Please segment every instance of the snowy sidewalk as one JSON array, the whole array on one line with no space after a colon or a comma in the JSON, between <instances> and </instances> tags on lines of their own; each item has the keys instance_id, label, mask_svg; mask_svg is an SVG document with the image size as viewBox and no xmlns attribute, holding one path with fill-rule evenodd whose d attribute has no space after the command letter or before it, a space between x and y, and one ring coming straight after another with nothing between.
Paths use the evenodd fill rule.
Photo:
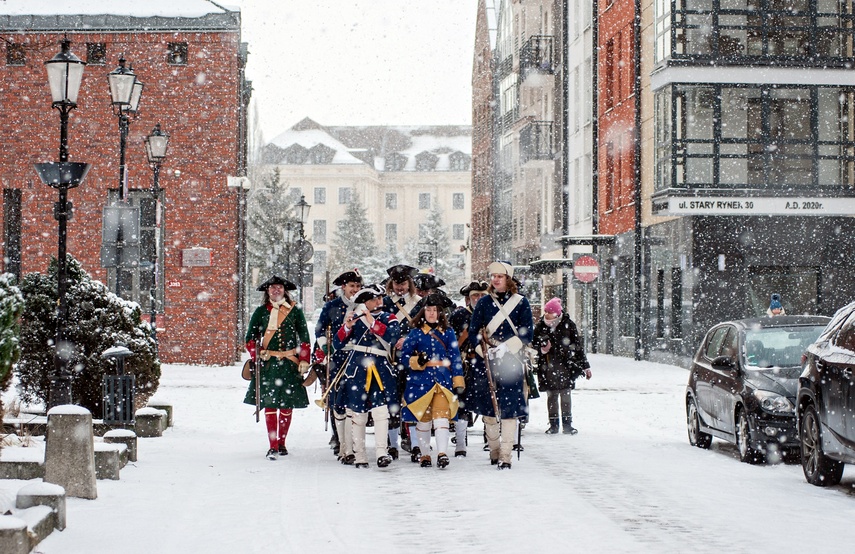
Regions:
<instances>
[{"instance_id":1,"label":"snowy sidewalk","mask_svg":"<svg viewBox=\"0 0 855 554\"><path fill-rule=\"evenodd\" d=\"M357 470L337 463L328 447L322 411L314 405L296 412L287 443L290 454L272 463L263 456L267 448L264 423L255 424L252 407L241 403L247 386L239 377L239 367L165 366L157 397L174 403L176 425L161 438L139 439L139 461L123 468L120 481L98 481L98 500L68 499L68 529L54 533L39 546L39 553L233 553L449 551L502 553L539 552L747 552L752 550L850 552L855 532L850 525L855 501L848 493L854 484L848 468L841 486L827 491L805 484L799 465L752 466L738 462L733 448L717 441L709 452L690 447L686 439L683 397L688 374L685 369L609 356L592 355L593 380L580 382L573 395L575 436L546 435L545 397L533 401L531 422L522 435L525 451L510 471L495 471L481 447L481 422L470 429L469 457L452 460L448 470L422 469L404 457L385 470Z\"/></svg>"}]
</instances>

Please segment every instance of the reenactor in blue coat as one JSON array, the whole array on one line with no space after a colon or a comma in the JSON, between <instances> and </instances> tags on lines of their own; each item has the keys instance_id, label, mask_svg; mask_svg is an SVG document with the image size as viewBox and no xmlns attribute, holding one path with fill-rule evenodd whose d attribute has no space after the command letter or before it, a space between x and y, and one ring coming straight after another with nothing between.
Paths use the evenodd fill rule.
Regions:
<instances>
[{"instance_id":1,"label":"reenactor in blue coat","mask_svg":"<svg viewBox=\"0 0 855 554\"><path fill-rule=\"evenodd\" d=\"M417 293L413 278L418 272L417 268L404 264L398 264L387 269L388 278L385 285L386 295L383 299L384 310L395 315L401 327L401 336L395 345L392 354L392 362L398 364L399 353L405 337L411 327L412 318L411 314L421 298ZM400 413L391 417L389 427L389 454L394 459L398 459L399 454L398 450L401 426ZM398 396L402 399L406 380L403 378L398 381Z\"/></svg>"},{"instance_id":2,"label":"reenactor in blue coat","mask_svg":"<svg viewBox=\"0 0 855 554\"><path fill-rule=\"evenodd\" d=\"M471 283L461 288L459 293L464 297L465 305L454 310L449 320L450 325L457 337L464 370L464 377L467 387L471 386L472 374L470 366L471 360L476 357L475 348L478 343L478 337L470 341L469 332L469 326L473 310L479 299L487 294L488 284L484 281L472 281ZM455 425L455 434L456 442L455 457L465 457L467 452L467 427L471 425L472 413L465 408L465 404L461 398L461 405Z\"/></svg>"},{"instance_id":3,"label":"reenactor in blue coat","mask_svg":"<svg viewBox=\"0 0 855 554\"><path fill-rule=\"evenodd\" d=\"M435 434L437 449L437 466L442 470L449 465L448 449L450 421L456 417L458 409L458 396L464 389L463 368L455 334L448 324L445 313L449 299L437 292L426 297L423 308L415 318L415 326L407 336L401 353L402 359L407 360L410 368L404 398L406 403L401 416L405 421L415 422L418 445L413 447L413 452L419 451L419 460L421 467L432 467L430 451L431 427Z\"/></svg>"},{"instance_id":4,"label":"reenactor in blue coat","mask_svg":"<svg viewBox=\"0 0 855 554\"><path fill-rule=\"evenodd\" d=\"M388 428L390 413L399 413L400 407L397 392L396 370L389 360L390 351L400 335L399 325L395 315L382 310L382 298L385 294L384 288L376 284L362 289L355 297L356 307L333 337L333 345L336 350L347 355L338 396L339 401L346 408L346 417L352 421L352 433L354 464L357 468L368 467L365 442L369 411L374 422L376 460L379 468L387 467L393 460L388 454Z\"/></svg>"},{"instance_id":5,"label":"reenactor in blue coat","mask_svg":"<svg viewBox=\"0 0 855 554\"><path fill-rule=\"evenodd\" d=\"M467 390L464 399L466 408L482 416L490 450L491 464L498 465L500 469L510 469L511 457L519 418L525 417L528 411L524 389L525 367L525 346L531 342L533 325L532 312L528 300L517 292L517 287L513 279L513 268L508 262L492 262L488 268L490 276L488 295L480 299L474 308L469 327L469 340L473 341L480 336L478 354L471 365L473 376L471 387ZM488 349L484 353L485 342ZM492 383L488 377L488 372L492 378Z\"/></svg>"},{"instance_id":6,"label":"reenactor in blue coat","mask_svg":"<svg viewBox=\"0 0 855 554\"><path fill-rule=\"evenodd\" d=\"M348 313L353 311L355 307L354 297L361 288L363 283L362 275L355 269L342 273L332 282L335 286L340 287L338 296L324 305L316 325L315 331L316 345L314 353L314 359L316 363L323 363L326 356L330 354L330 378L331 382L346 358L344 353L335 351L327 342L327 334L334 335L348 317ZM353 464L353 452L349 449L352 442L350 435L351 429L346 420L344 409L337 400L337 391L330 392L327 402L333 413L334 425L330 442L334 452L344 464ZM325 383L325 387L329 387L332 383ZM345 449L340 448L342 444L346 445Z\"/></svg>"}]
</instances>

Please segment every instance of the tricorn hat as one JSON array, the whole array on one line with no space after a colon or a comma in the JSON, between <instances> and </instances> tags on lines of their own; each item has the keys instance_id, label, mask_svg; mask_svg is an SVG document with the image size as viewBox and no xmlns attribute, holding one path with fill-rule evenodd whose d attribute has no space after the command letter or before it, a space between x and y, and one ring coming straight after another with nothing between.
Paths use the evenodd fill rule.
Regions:
<instances>
[{"instance_id":1,"label":"tricorn hat","mask_svg":"<svg viewBox=\"0 0 855 554\"><path fill-rule=\"evenodd\" d=\"M418 272L417 268L403 264L399 264L387 269L386 271L392 281L399 284L402 283L415 276Z\"/></svg>"},{"instance_id":2,"label":"tricorn hat","mask_svg":"<svg viewBox=\"0 0 855 554\"><path fill-rule=\"evenodd\" d=\"M363 279L361 275L357 269L352 269L354 270L344 272L340 275L333 281L333 285L338 286L343 286L347 283L351 282L362 283Z\"/></svg>"},{"instance_id":3,"label":"tricorn hat","mask_svg":"<svg viewBox=\"0 0 855 554\"><path fill-rule=\"evenodd\" d=\"M357 304L366 302L366 301L386 295L385 288L376 283L367 286L360 290L356 295L354 300Z\"/></svg>"},{"instance_id":4,"label":"tricorn hat","mask_svg":"<svg viewBox=\"0 0 855 554\"><path fill-rule=\"evenodd\" d=\"M440 291L429 294L426 298L424 303L424 307L435 306L441 308L453 308L455 305L453 301L444 293Z\"/></svg>"},{"instance_id":5,"label":"tricorn hat","mask_svg":"<svg viewBox=\"0 0 855 554\"><path fill-rule=\"evenodd\" d=\"M446 284L445 281L433 274L429 273L418 273L413 277L414 283L417 289L422 290L436 289Z\"/></svg>"},{"instance_id":6,"label":"tricorn hat","mask_svg":"<svg viewBox=\"0 0 855 554\"><path fill-rule=\"evenodd\" d=\"M273 275L266 281L260 285L256 290L259 291L266 292L269 286L276 284L283 285L285 290L288 291L296 290L297 286L289 281L277 275Z\"/></svg>"},{"instance_id":7,"label":"tricorn hat","mask_svg":"<svg viewBox=\"0 0 855 554\"><path fill-rule=\"evenodd\" d=\"M473 281L460 289L460 294L463 296L468 296L472 292L484 292L488 290L488 283L484 281Z\"/></svg>"}]
</instances>

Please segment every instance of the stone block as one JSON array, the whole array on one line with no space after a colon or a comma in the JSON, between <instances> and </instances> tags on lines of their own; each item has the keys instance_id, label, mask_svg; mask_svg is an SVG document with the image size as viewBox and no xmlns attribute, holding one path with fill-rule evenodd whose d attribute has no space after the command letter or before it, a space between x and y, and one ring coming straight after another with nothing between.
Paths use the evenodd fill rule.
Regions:
<instances>
[{"instance_id":1,"label":"stone block","mask_svg":"<svg viewBox=\"0 0 855 554\"><path fill-rule=\"evenodd\" d=\"M115 429L105 433L103 437L104 443L119 444L124 444L127 448L127 457L130 462L137 462L137 436L134 431L122 429Z\"/></svg>"},{"instance_id":2,"label":"stone block","mask_svg":"<svg viewBox=\"0 0 855 554\"><path fill-rule=\"evenodd\" d=\"M16 508L21 509L30 508L36 506L46 506L50 508L54 511L55 515L54 525L57 530L63 530L66 526L66 497L65 490L60 486L43 482L41 483L31 483L18 490L16 498Z\"/></svg>"},{"instance_id":3,"label":"stone block","mask_svg":"<svg viewBox=\"0 0 855 554\"><path fill-rule=\"evenodd\" d=\"M19 518L9 515L0 515L0 552L7 554L28 554L30 551L30 543L27 530L27 525L25 521Z\"/></svg>"},{"instance_id":4,"label":"stone block","mask_svg":"<svg viewBox=\"0 0 855 554\"><path fill-rule=\"evenodd\" d=\"M0 479L6 479L29 480L37 478L43 478L45 474L45 467L43 462L28 461L0 460Z\"/></svg>"},{"instance_id":5,"label":"stone block","mask_svg":"<svg viewBox=\"0 0 855 554\"><path fill-rule=\"evenodd\" d=\"M148 407L165 411L167 413L167 417L166 428L174 426L174 409L172 403L162 400L154 399L148 400L147 407Z\"/></svg>"},{"instance_id":6,"label":"stone block","mask_svg":"<svg viewBox=\"0 0 855 554\"><path fill-rule=\"evenodd\" d=\"M166 424L167 414L165 411L149 407L139 409L135 414L135 432L138 437L161 437Z\"/></svg>"},{"instance_id":7,"label":"stone block","mask_svg":"<svg viewBox=\"0 0 855 554\"><path fill-rule=\"evenodd\" d=\"M53 407L48 413L48 424L45 455L45 481L62 486L66 492L67 496L92 499L97 498L93 428L92 415L87 409L72 404Z\"/></svg>"},{"instance_id":8,"label":"stone block","mask_svg":"<svg viewBox=\"0 0 855 554\"><path fill-rule=\"evenodd\" d=\"M120 477L121 462L120 449L127 449L122 445L111 444L100 442L94 444L95 463L96 479L103 479L118 480Z\"/></svg>"}]
</instances>

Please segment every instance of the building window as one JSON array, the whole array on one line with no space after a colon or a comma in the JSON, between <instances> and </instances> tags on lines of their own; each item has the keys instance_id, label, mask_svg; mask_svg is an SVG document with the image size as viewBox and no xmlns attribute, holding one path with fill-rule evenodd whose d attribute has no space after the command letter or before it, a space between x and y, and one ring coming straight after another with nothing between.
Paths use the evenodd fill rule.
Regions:
<instances>
[{"instance_id":1,"label":"building window","mask_svg":"<svg viewBox=\"0 0 855 554\"><path fill-rule=\"evenodd\" d=\"M6 65L11 66L23 66L26 62L26 56L24 46L25 45L7 42L6 61Z\"/></svg>"},{"instance_id":2,"label":"building window","mask_svg":"<svg viewBox=\"0 0 855 554\"><path fill-rule=\"evenodd\" d=\"M453 193L452 200L452 209L457 210L464 210L464 193Z\"/></svg>"},{"instance_id":3,"label":"building window","mask_svg":"<svg viewBox=\"0 0 855 554\"><path fill-rule=\"evenodd\" d=\"M385 193L385 205L386 209L393 210L397 210L397 193Z\"/></svg>"},{"instance_id":4,"label":"building window","mask_svg":"<svg viewBox=\"0 0 855 554\"><path fill-rule=\"evenodd\" d=\"M385 240L387 245L397 245L398 237L397 224L385 224Z\"/></svg>"},{"instance_id":5,"label":"building window","mask_svg":"<svg viewBox=\"0 0 855 554\"><path fill-rule=\"evenodd\" d=\"M3 189L3 221L4 261L3 266L4 272L13 274L19 283L21 276L21 193L21 189Z\"/></svg>"},{"instance_id":6,"label":"building window","mask_svg":"<svg viewBox=\"0 0 855 554\"><path fill-rule=\"evenodd\" d=\"M313 220L313 231L312 242L319 244L326 244L327 240L327 224L326 220Z\"/></svg>"},{"instance_id":7,"label":"building window","mask_svg":"<svg viewBox=\"0 0 855 554\"><path fill-rule=\"evenodd\" d=\"M418 208L421 210L426 210L430 209L430 193L419 193L418 200Z\"/></svg>"},{"instance_id":8,"label":"building window","mask_svg":"<svg viewBox=\"0 0 855 554\"><path fill-rule=\"evenodd\" d=\"M438 156L430 152L424 151L417 155L416 156L416 171L431 171L435 170L438 160Z\"/></svg>"},{"instance_id":9,"label":"building window","mask_svg":"<svg viewBox=\"0 0 855 554\"><path fill-rule=\"evenodd\" d=\"M450 171L467 171L470 169L471 161L471 157L463 152L456 151L449 155L449 166Z\"/></svg>"},{"instance_id":10,"label":"building window","mask_svg":"<svg viewBox=\"0 0 855 554\"><path fill-rule=\"evenodd\" d=\"M338 189L338 203L341 205L345 205L350 203L352 198L352 187L342 187Z\"/></svg>"},{"instance_id":11,"label":"building window","mask_svg":"<svg viewBox=\"0 0 855 554\"><path fill-rule=\"evenodd\" d=\"M658 191L670 188L698 188L792 190L840 189L855 186L855 127L849 124L855 111L855 91L847 87L792 86L673 85L658 91L655 100L655 185Z\"/></svg>"},{"instance_id":12,"label":"building window","mask_svg":"<svg viewBox=\"0 0 855 554\"><path fill-rule=\"evenodd\" d=\"M106 43L86 43L87 53L87 65L105 65L106 61Z\"/></svg>"},{"instance_id":13,"label":"building window","mask_svg":"<svg viewBox=\"0 0 855 554\"><path fill-rule=\"evenodd\" d=\"M137 302L145 314L151 311L151 291L155 289L155 301L160 314L164 292L164 260L162 227L156 223L163 220L156 214L164 200L162 190L159 204L148 190L130 190L125 200L132 206L139 208L140 224L139 263L138 267L123 267L119 269L120 297ZM109 290L116 291L116 268L108 269ZM110 190L108 200L111 204L118 200L118 191Z\"/></svg>"},{"instance_id":14,"label":"building window","mask_svg":"<svg viewBox=\"0 0 855 554\"><path fill-rule=\"evenodd\" d=\"M187 65L188 49L188 44L185 42L177 42L175 43L168 43L167 63L171 65Z\"/></svg>"},{"instance_id":15,"label":"building window","mask_svg":"<svg viewBox=\"0 0 855 554\"><path fill-rule=\"evenodd\" d=\"M407 157L400 154L396 152L394 152L386 156L385 161L385 171L403 171L405 168L407 160Z\"/></svg>"},{"instance_id":16,"label":"building window","mask_svg":"<svg viewBox=\"0 0 855 554\"><path fill-rule=\"evenodd\" d=\"M452 240L464 240L464 224L453 224L452 229Z\"/></svg>"},{"instance_id":17,"label":"building window","mask_svg":"<svg viewBox=\"0 0 855 554\"><path fill-rule=\"evenodd\" d=\"M314 203L317 205L326 204L326 187L314 187Z\"/></svg>"}]
</instances>

